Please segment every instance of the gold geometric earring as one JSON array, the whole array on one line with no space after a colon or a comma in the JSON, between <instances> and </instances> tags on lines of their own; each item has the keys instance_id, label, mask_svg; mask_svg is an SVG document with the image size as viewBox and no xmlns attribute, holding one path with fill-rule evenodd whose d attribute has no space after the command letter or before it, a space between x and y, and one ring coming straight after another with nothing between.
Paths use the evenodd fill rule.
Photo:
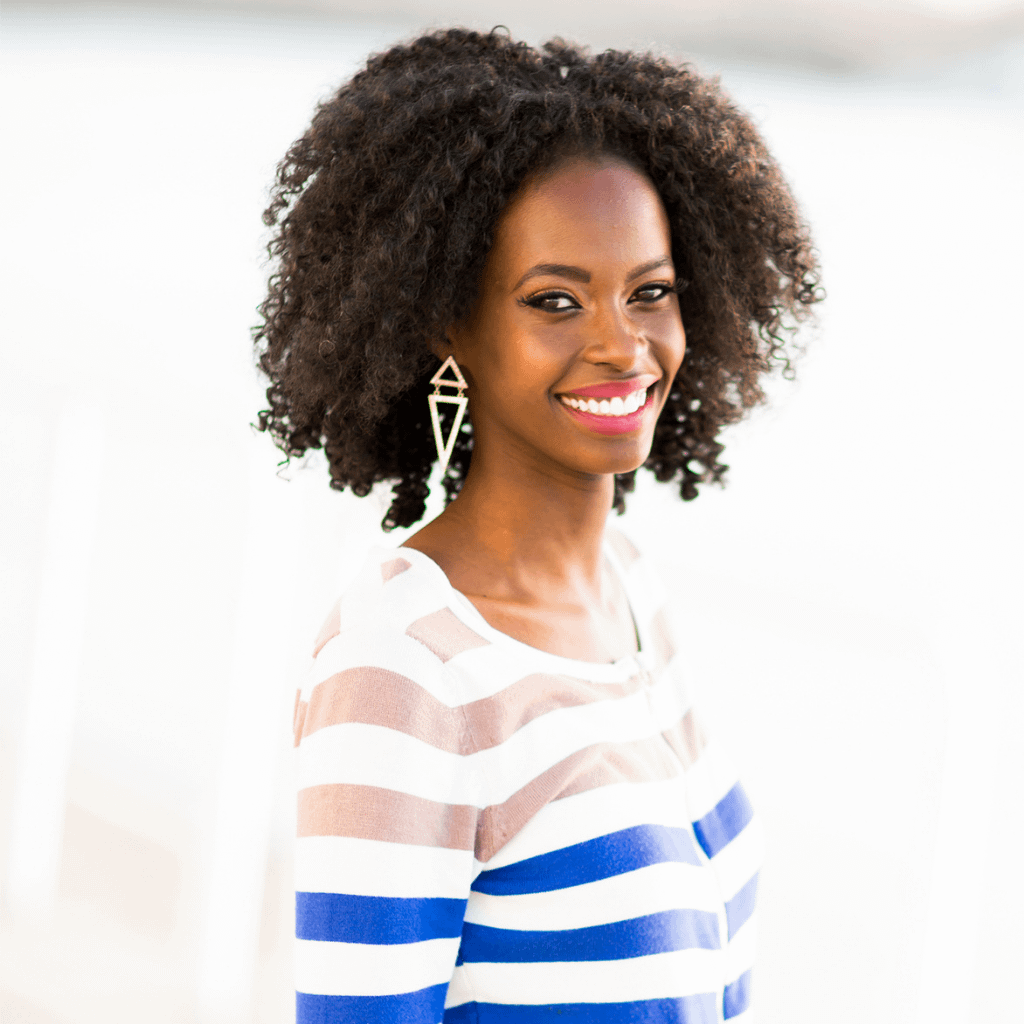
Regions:
<instances>
[{"instance_id":1,"label":"gold geometric earring","mask_svg":"<svg viewBox=\"0 0 1024 1024\"><path fill-rule=\"evenodd\" d=\"M449 462L468 402L463 393L468 386L454 358L450 355L431 379L435 392L428 396L431 418L436 446L443 476ZM441 425L438 413L438 402L454 404L458 407L453 425L447 441L443 441ZM446 386L457 388L458 395L442 394L440 388ZM443 375L450 366L454 374L454 378L445 378Z\"/></svg>"}]
</instances>

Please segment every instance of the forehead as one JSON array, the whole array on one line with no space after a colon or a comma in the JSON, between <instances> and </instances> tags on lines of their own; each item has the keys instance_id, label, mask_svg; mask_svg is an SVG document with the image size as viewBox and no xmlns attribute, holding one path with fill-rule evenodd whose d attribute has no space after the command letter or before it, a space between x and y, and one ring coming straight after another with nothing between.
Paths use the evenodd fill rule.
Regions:
<instances>
[{"instance_id":1,"label":"forehead","mask_svg":"<svg viewBox=\"0 0 1024 1024\"><path fill-rule=\"evenodd\" d=\"M671 234L667 215L658 193L650 179L629 164L614 158L576 158L524 183L500 216L491 253L492 269L502 277L539 262L566 263L597 271L623 264L631 268L649 259L671 254Z\"/></svg>"}]
</instances>

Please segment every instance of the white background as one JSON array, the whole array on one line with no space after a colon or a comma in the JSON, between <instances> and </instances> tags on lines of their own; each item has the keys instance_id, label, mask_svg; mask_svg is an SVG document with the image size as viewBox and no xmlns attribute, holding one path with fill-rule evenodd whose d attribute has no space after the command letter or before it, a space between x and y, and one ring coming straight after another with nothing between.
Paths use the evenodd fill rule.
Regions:
<instances>
[{"instance_id":1,"label":"white background","mask_svg":"<svg viewBox=\"0 0 1024 1024\"><path fill-rule=\"evenodd\" d=\"M307 124L313 107L375 50L408 33L404 26L263 16L172 15L128 9L4 15L3 358L0 391L2 694L0 706L0 864L5 874L0 966L4 1022L290 1020L290 716L296 672L336 591L378 531L386 500L331 493L319 458L275 476L276 451L248 426L263 405L247 336L264 288L262 211L275 163ZM791 180L819 241L828 296L795 383L772 386L773 403L729 437L730 486L684 506L667 489L642 483L621 526L662 566L685 625L695 687L714 729L729 741L768 830L757 991L764 1022L983 1021L1014 1018L1024 892L1016 857L1024 837L1020 648L1021 276L1021 46L1013 44L935 68L843 77L706 63L756 119Z\"/></svg>"}]
</instances>

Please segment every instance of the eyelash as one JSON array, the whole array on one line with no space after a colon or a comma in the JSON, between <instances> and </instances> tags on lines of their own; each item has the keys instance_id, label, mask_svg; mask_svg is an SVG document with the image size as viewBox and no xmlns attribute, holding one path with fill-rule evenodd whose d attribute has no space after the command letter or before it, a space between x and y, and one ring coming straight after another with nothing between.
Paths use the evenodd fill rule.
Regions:
<instances>
[{"instance_id":1,"label":"eyelash","mask_svg":"<svg viewBox=\"0 0 1024 1024\"><path fill-rule=\"evenodd\" d=\"M571 295L562 291L545 291L518 300L520 305L543 310L542 302L551 299L566 298L573 302L573 306L545 311L559 313L580 308ZM643 292L659 289L659 294L650 299L636 299L645 304L654 304L669 295L680 290L677 284L670 285L663 282L657 282L643 285L634 293L634 297Z\"/></svg>"}]
</instances>

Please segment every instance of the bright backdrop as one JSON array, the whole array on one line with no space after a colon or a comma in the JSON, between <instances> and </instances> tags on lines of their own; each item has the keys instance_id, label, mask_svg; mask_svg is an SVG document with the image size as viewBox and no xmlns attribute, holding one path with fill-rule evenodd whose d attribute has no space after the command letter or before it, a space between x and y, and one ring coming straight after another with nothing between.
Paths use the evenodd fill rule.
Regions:
<instances>
[{"instance_id":1,"label":"bright backdrop","mask_svg":"<svg viewBox=\"0 0 1024 1024\"><path fill-rule=\"evenodd\" d=\"M3 45L4 344L0 396L0 477L3 481L0 848L5 884L0 959L5 1022L289 1020L292 803L288 730L295 677L322 616L367 544L377 541L384 500L331 493L319 459L275 476L275 451L247 426L262 405L247 335L264 285L261 214L275 163L306 124L316 101L408 27L265 16L173 15L113 8L101 14L5 14ZM773 387L774 402L730 438L731 485L684 506L658 486L641 485L621 526L662 565L684 623L694 685L711 724L731 745L768 829L758 988L764 1022L977 1022L1013 1018L1024 894L1015 855L1024 839L1021 805L1020 540L1020 286L1021 48L1016 44L928 72L845 78L720 66L725 87L754 115L792 181L820 245L829 297L796 384Z\"/></svg>"}]
</instances>

